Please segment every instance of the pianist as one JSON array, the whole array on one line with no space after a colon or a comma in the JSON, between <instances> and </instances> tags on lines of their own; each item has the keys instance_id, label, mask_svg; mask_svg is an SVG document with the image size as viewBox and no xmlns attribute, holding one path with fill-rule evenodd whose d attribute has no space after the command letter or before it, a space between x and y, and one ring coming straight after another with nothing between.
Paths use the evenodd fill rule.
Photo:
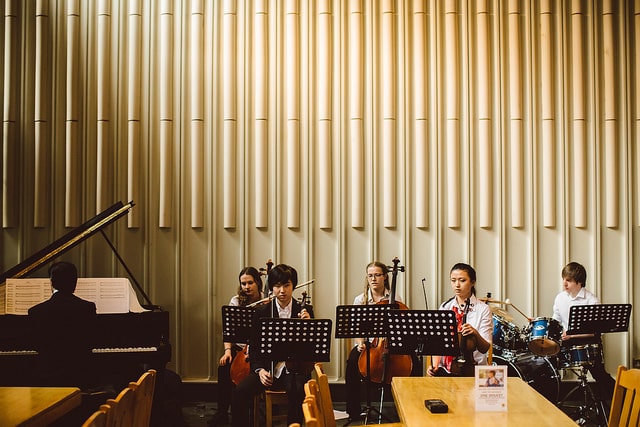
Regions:
<instances>
[{"instance_id":1,"label":"pianist","mask_svg":"<svg viewBox=\"0 0 640 427\"><path fill-rule=\"evenodd\" d=\"M67 262L56 262L48 269L53 293L50 299L32 307L28 311L32 330L39 356L34 374L37 384L48 386L74 386L86 388L91 386L89 379L91 375L89 362L91 354L91 338L97 318L95 303L84 300L74 295L78 274L74 264Z\"/></svg>"}]
</instances>

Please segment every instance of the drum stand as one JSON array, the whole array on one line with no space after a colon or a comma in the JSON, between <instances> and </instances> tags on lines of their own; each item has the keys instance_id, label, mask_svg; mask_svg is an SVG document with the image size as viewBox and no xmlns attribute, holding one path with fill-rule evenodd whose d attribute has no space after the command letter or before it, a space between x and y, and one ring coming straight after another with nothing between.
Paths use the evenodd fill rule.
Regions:
<instances>
[{"instance_id":1,"label":"drum stand","mask_svg":"<svg viewBox=\"0 0 640 427\"><path fill-rule=\"evenodd\" d=\"M578 375L579 383L556 405L565 412L579 425L588 425L607 426L607 413L603 401L595 395L587 379L587 375L588 369L584 366L578 371L571 369ZM582 392L582 400L579 404L567 403L570 397L580 391Z\"/></svg>"},{"instance_id":2,"label":"drum stand","mask_svg":"<svg viewBox=\"0 0 640 427\"><path fill-rule=\"evenodd\" d=\"M631 308L631 304L598 304L594 305L577 305L570 308L567 335L579 334L596 334L628 331ZM580 425L584 425L594 423L599 426L607 426L607 412L601 399L597 398L587 381L588 366L582 366L580 371L576 372L581 382L570 391L567 395L558 405L561 409L567 408L567 413ZM583 390L583 404L574 407L575 411L570 411L571 406L565 404L569 397L578 390Z\"/></svg>"}]
</instances>

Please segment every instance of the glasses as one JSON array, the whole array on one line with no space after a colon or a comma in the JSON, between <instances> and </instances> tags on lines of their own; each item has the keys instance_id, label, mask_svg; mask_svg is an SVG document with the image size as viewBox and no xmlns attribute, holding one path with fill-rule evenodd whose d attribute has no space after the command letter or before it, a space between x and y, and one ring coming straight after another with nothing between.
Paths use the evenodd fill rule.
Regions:
<instances>
[{"instance_id":1,"label":"glasses","mask_svg":"<svg viewBox=\"0 0 640 427\"><path fill-rule=\"evenodd\" d=\"M380 273L377 273L373 274L368 274L367 277L368 279L379 278L384 276L385 275Z\"/></svg>"}]
</instances>

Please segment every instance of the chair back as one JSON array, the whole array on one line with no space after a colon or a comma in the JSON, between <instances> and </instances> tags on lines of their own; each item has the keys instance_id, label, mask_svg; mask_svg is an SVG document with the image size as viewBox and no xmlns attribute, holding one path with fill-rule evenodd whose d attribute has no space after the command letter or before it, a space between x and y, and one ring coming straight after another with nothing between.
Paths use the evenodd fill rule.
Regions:
<instances>
[{"instance_id":1,"label":"chair back","mask_svg":"<svg viewBox=\"0 0 640 427\"><path fill-rule=\"evenodd\" d=\"M134 391L126 386L118 395L115 399L108 399L105 404L100 406L100 410L107 409L107 426L112 427L124 427L133 426L134 420L135 398Z\"/></svg>"},{"instance_id":2,"label":"chair back","mask_svg":"<svg viewBox=\"0 0 640 427\"><path fill-rule=\"evenodd\" d=\"M129 383L129 388L133 390L135 395L134 414L134 426L138 427L149 426L153 401L156 377L156 370L151 369L142 374L138 381Z\"/></svg>"},{"instance_id":3,"label":"chair back","mask_svg":"<svg viewBox=\"0 0 640 427\"><path fill-rule=\"evenodd\" d=\"M321 363L316 363L314 366L317 379L316 378L319 394L318 405L324 419L324 423L326 427L336 427L336 423L331 394L329 384L328 377L324 371Z\"/></svg>"},{"instance_id":4,"label":"chair back","mask_svg":"<svg viewBox=\"0 0 640 427\"><path fill-rule=\"evenodd\" d=\"M640 418L640 369L628 369L624 366L619 366L617 372L616 381L609 418L609 427L638 425Z\"/></svg>"},{"instance_id":5,"label":"chair back","mask_svg":"<svg viewBox=\"0 0 640 427\"><path fill-rule=\"evenodd\" d=\"M91 414L87 419L82 425L82 427L107 427L107 409L101 409Z\"/></svg>"},{"instance_id":6,"label":"chair back","mask_svg":"<svg viewBox=\"0 0 640 427\"><path fill-rule=\"evenodd\" d=\"M306 427L323 427L321 420L321 416L314 396L306 396L303 402L302 407Z\"/></svg>"},{"instance_id":7,"label":"chair back","mask_svg":"<svg viewBox=\"0 0 640 427\"><path fill-rule=\"evenodd\" d=\"M316 399L316 403L319 399L319 391L318 386L316 380L312 379L310 379L304 384L305 396L305 397L312 396Z\"/></svg>"}]
</instances>

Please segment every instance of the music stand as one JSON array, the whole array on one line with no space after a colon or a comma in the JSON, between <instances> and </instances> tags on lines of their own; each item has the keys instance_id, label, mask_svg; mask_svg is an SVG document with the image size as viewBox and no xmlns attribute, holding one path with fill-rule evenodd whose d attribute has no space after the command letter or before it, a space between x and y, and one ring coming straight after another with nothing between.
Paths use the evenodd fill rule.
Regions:
<instances>
[{"instance_id":1,"label":"music stand","mask_svg":"<svg viewBox=\"0 0 640 427\"><path fill-rule=\"evenodd\" d=\"M397 354L436 355L443 355L458 356L459 350L456 314L451 310L393 310L388 313L389 319L389 326L388 337L390 353Z\"/></svg>"},{"instance_id":2,"label":"music stand","mask_svg":"<svg viewBox=\"0 0 640 427\"><path fill-rule=\"evenodd\" d=\"M593 334L597 336L603 333L620 332L628 332L632 304L596 304L594 305L578 305L570 307L567 335L588 334ZM579 390L583 391L583 403L577 406L572 418L587 421L592 418L600 425L606 425L607 419L607 413L602 399L596 396L589 385L587 378L588 367L581 365L580 370L577 374L580 381L558 404L560 408L564 407L569 397Z\"/></svg>"},{"instance_id":3,"label":"music stand","mask_svg":"<svg viewBox=\"0 0 640 427\"><path fill-rule=\"evenodd\" d=\"M328 319L269 318L261 318L253 334L259 334L259 338L251 341L258 344L255 350L252 343L252 355L256 360L271 361L328 362L330 358L332 320Z\"/></svg>"},{"instance_id":4,"label":"music stand","mask_svg":"<svg viewBox=\"0 0 640 427\"><path fill-rule=\"evenodd\" d=\"M365 411L365 418L364 423L367 424L370 413L374 409L371 404L371 390L370 343L369 338L376 337L386 337L388 329L388 320L387 313L394 309L398 309L398 304L374 304L370 305L341 305L336 307L336 338L363 338L366 349L366 376L365 381L367 400L367 405ZM382 406L380 410L376 410L379 416L379 422L382 415Z\"/></svg>"},{"instance_id":5,"label":"music stand","mask_svg":"<svg viewBox=\"0 0 640 427\"><path fill-rule=\"evenodd\" d=\"M252 320L255 309L251 307L241 306L231 306L227 305L222 307L223 335L223 341L233 343L248 343L251 336L252 324Z\"/></svg>"},{"instance_id":6,"label":"music stand","mask_svg":"<svg viewBox=\"0 0 640 427\"><path fill-rule=\"evenodd\" d=\"M631 304L598 304L594 305L577 305L570 308L567 335L581 334L620 332L626 332L629 328L629 323L632 306Z\"/></svg>"}]
</instances>

